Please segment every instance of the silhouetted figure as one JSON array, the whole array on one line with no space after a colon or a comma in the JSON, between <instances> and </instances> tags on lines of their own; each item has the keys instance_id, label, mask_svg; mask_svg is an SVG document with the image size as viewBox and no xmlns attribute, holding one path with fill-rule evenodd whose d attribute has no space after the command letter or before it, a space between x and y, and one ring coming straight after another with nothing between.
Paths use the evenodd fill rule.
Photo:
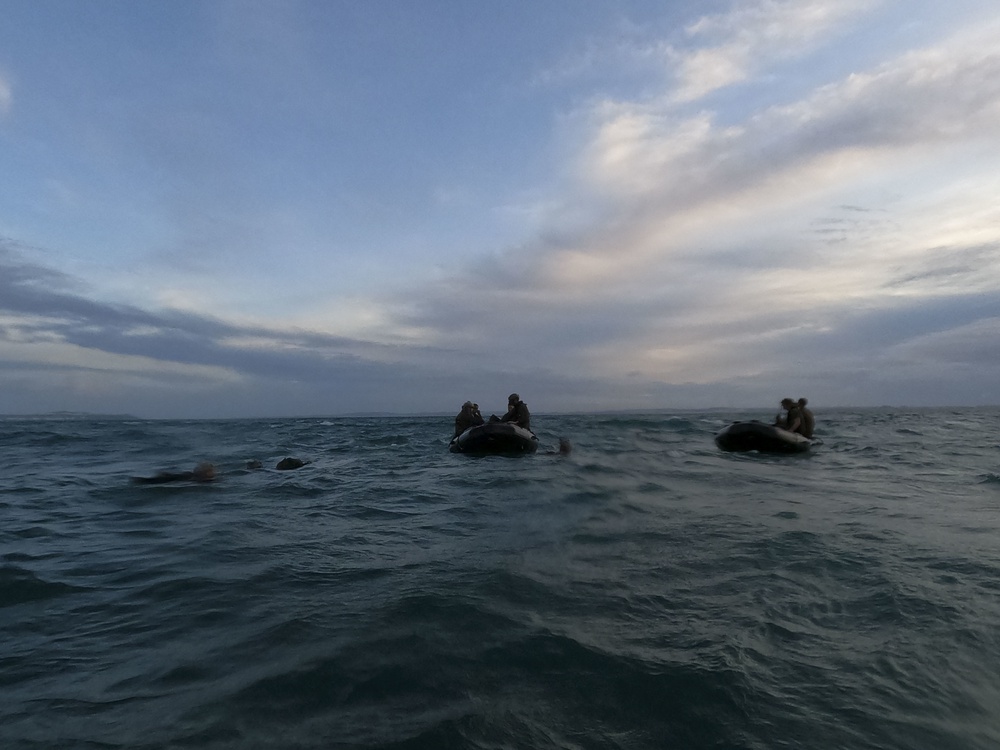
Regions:
<instances>
[{"instance_id":1,"label":"silhouetted figure","mask_svg":"<svg viewBox=\"0 0 1000 750\"><path fill-rule=\"evenodd\" d=\"M783 398L780 403L783 410L777 416L774 425L783 429L790 430L789 426L792 422L794 418L794 411L796 408L796 403L790 398Z\"/></svg>"},{"instance_id":2,"label":"silhouetted figure","mask_svg":"<svg viewBox=\"0 0 1000 750\"><path fill-rule=\"evenodd\" d=\"M808 402L806 398L800 398L797 403L798 423L789 428L808 438L812 438L815 427L815 421L813 413L807 407Z\"/></svg>"},{"instance_id":3,"label":"silhouetted figure","mask_svg":"<svg viewBox=\"0 0 1000 750\"><path fill-rule=\"evenodd\" d=\"M774 425L812 439L815 425L814 417L811 411L806 408L807 399L801 397L797 402L789 398L781 400L781 406L786 411L785 415L779 414Z\"/></svg>"},{"instance_id":4,"label":"silhouetted figure","mask_svg":"<svg viewBox=\"0 0 1000 750\"><path fill-rule=\"evenodd\" d=\"M522 401L517 393L511 393L508 399L508 409L504 416L499 419L503 422L511 422L525 429L530 431L530 413L526 404Z\"/></svg>"},{"instance_id":5,"label":"silhouetted figure","mask_svg":"<svg viewBox=\"0 0 1000 750\"><path fill-rule=\"evenodd\" d=\"M478 404L468 401L463 404L460 412L455 419L455 431L454 436L456 437L470 427L480 425L484 423L483 417L479 411Z\"/></svg>"}]
</instances>

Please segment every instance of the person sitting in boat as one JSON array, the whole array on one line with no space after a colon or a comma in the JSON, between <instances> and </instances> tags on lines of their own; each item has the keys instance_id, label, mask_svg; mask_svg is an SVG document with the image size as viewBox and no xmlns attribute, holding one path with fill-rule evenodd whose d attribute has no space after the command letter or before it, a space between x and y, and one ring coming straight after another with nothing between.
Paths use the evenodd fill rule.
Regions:
<instances>
[{"instance_id":1,"label":"person sitting in boat","mask_svg":"<svg viewBox=\"0 0 1000 750\"><path fill-rule=\"evenodd\" d=\"M797 406L795 401L790 398L783 398L780 403L783 413L779 412L774 423L774 426L791 431L791 427L797 415Z\"/></svg>"},{"instance_id":2,"label":"person sitting in boat","mask_svg":"<svg viewBox=\"0 0 1000 750\"><path fill-rule=\"evenodd\" d=\"M484 423L484 421L477 404L467 400L463 405L460 412L455 419L455 438L470 427L480 425Z\"/></svg>"},{"instance_id":3,"label":"person sitting in boat","mask_svg":"<svg viewBox=\"0 0 1000 750\"><path fill-rule=\"evenodd\" d=\"M504 416L500 418L500 422L512 422L526 430L530 431L530 413L526 404L522 401L517 393L511 393L508 399L508 409Z\"/></svg>"},{"instance_id":4,"label":"person sitting in boat","mask_svg":"<svg viewBox=\"0 0 1000 750\"><path fill-rule=\"evenodd\" d=\"M808 438L812 438L815 426L814 414L807 407L808 402L806 398L800 398L796 404L795 412L797 416L795 421L790 423L789 430L800 434Z\"/></svg>"},{"instance_id":5,"label":"person sitting in boat","mask_svg":"<svg viewBox=\"0 0 1000 750\"><path fill-rule=\"evenodd\" d=\"M791 432L803 435L808 438L812 438L814 430L815 421L812 412L806 408L807 399L801 398L796 402L789 398L782 400L781 404L787 413L785 417L779 416L775 425Z\"/></svg>"}]
</instances>

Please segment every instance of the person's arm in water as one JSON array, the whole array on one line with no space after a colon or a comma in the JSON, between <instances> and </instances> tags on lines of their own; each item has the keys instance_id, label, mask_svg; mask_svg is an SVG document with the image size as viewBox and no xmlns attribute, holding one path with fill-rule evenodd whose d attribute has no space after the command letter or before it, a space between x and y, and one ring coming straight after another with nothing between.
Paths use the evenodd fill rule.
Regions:
<instances>
[{"instance_id":1,"label":"person's arm in water","mask_svg":"<svg viewBox=\"0 0 1000 750\"><path fill-rule=\"evenodd\" d=\"M149 477L132 477L132 482L136 484L161 484L182 481L211 482L216 478L216 471L213 464L206 462L202 462L195 466L194 470L189 472L160 472L153 476Z\"/></svg>"}]
</instances>

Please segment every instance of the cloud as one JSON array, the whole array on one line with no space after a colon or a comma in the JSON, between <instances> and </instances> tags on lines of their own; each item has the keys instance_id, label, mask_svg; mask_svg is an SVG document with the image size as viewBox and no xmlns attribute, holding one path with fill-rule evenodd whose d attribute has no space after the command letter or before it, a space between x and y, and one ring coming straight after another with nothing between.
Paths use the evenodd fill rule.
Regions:
<instances>
[{"instance_id":1,"label":"cloud","mask_svg":"<svg viewBox=\"0 0 1000 750\"><path fill-rule=\"evenodd\" d=\"M13 104L13 93L11 84L3 70L0 70L0 116L5 115L9 112Z\"/></svg>"},{"instance_id":2,"label":"cloud","mask_svg":"<svg viewBox=\"0 0 1000 750\"><path fill-rule=\"evenodd\" d=\"M582 79L625 79L638 76L663 77L666 63L674 53L668 41L664 39L651 37L654 32L645 24L640 27L622 23L616 29L611 37L589 38L577 46L573 52L560 59L557 63L541 70L530 82L531 87L548 87L578 82Z\"/></svg>"},{"instance_id":3,"label":"cloud","mask_svg":"<svg viewBox=\"0 0 1000 750\"><path fill-rule=\"evenodd\" d=\"M533 81L534 85L552 85L585 78L614 79L631 75L645 79L642 90L648 90L649 80L671 80L674 85L663 96L673 104L691 103L723 88L749 81L777 64L802 57L831 41L839 32L856 24L884 4L884 0L763 0L759 2L734 3L732 10L702 17L676 31L669 15L660 21L661 37L655 37L657 25L621 22L603 38L590 38L578 46L576 52L540 72Z\"/></svg>"},{"instance_id":4,"label":"cloud","mask_svg":"<svg viewBox=\"0 0 1000 750\"><path fill-rule=\"evenodd\" d=\"M779 206L784 210L850 182L907 168L906 164L949 156L947 148L990 139L1000 125L1000 51L992 41L994 29L956 37L941 46L905 55L874 70L825 87L796 103L757 112L738 125L717 126L709 112L692 117L677 116L669 107L633 103L605 104L595 114L595 134L583 156L580 171L588 191L602 197L606 205L617 206L619 230L610 237L597 236L555 254L549 274L569 283L605 286L616 275L629 274L711 224ZM609 238L617 244L614 252L606 251Z\"/></svg>"},{"instance_id":5,"label":"cloud","mask_svg":"<svg viewBox=\"0 0 1000 750\"><path fill-rule=\"evenodd\" d=\"M998 28L995 23L990 28L957 35L942 45L909 53L872 72L851 75L846 81L824 87L812 96L794 105L774 109L760 118L758 127L793 127L799 131L802 145L822 144L827 149L854 147L871 148L902 148L920 144L933 144L989 136L1000 117L1000 83L996 80L1000 65L1000 49L994 40Z\"/></svg>"},{"instance_id":6,"label":"cloud","mask_svg":"<svg viewBox=\"0 0 1000 750\"><path fill-rule=\"evenodd\" d=\"M996 334L1000 327L1000 317L993 316L975 320L967 324L951 327L944 331L936 331L920 335L892 347L885 353L885 359L905 364L936 368L970 367L979 369L981 374L995 378L1000 375L1000 341ZM1000 300L992 299L993 310Z\"/></svg>"},{"instance_id":7,"label":"cloud","mask_svg":"<svg viewBox=\"0 0 1000 750\"><path fill-rule=\"evenodd\" d=\"M675 102L687 102L698 99L715 90L745 81L758 72L779 61L800 56L815 46L826 41L838 27L858 18L881 4L875 0L771 0L754 4L741 4L728 13L703 17L686 28L687 36L695 41L703 39L710 44L691 50L675 50L673 56L677 70L678 85L672 97Z\"/></svg>"},{"instance_id":8,"label":"cloud","mask_svg":"<svg viewBox=\"0 0 1000 750\"><path fill-rule=\"evenodd\" d=\"M1000 50L994 41L996 25L989 29L962 34L937 47L909 53L872 72L855 74L840 82L826 86L794 104L770 108L754 114L740 125L718 127L707 111L692 117L677 116L669 106L634 104L603 105L596 113L597 130L587 154L586 172L596 187L614 194L652 193L658 202L674 193L687 198L693 186L719 190L723 183L740 188L824 154L895 149L990 136L1000 117Z\"/></svg>"}]
</instances>

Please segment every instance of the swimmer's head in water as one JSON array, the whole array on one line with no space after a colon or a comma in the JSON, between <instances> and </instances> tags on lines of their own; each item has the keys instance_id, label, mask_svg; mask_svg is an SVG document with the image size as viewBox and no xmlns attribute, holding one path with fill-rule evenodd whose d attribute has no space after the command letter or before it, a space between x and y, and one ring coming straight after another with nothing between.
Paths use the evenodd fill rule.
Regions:
<instances>
[{"instance_id":1,"label":"swimmer's head in water","mask_svg":"<svg viewBox=\"0 0 1000 750\"><path fill-rule=\"evenodd\" d=\"M211 481L215 479L216 475L216 471L214 465L209 462L202 462L196 465L192 473L193 479L197 481Z\"/></svg>"}]
</instances>

